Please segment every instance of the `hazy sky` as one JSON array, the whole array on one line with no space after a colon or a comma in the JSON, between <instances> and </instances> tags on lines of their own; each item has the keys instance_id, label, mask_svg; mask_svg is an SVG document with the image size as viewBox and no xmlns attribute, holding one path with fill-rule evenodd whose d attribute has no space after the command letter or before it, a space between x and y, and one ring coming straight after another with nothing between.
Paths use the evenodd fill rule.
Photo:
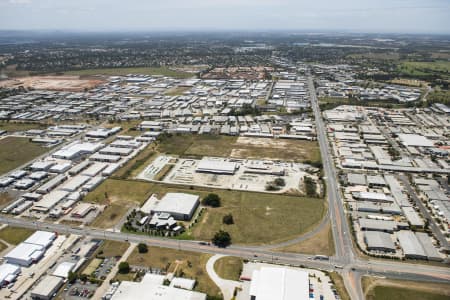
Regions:
<instances>
[{"instance_id":1,"label":"hazy sky","mask_svg":"<svg viewBox=\"0 0 450 300\"><path fill-rule=\"evenodd\" d=\"M371 32L445 33L450 33L450 0L0 0L0 29L41 29L105 31L111 31L204 30L278 30L282 29L307 31L312 30Z\"/></svg>"}]
</instances>

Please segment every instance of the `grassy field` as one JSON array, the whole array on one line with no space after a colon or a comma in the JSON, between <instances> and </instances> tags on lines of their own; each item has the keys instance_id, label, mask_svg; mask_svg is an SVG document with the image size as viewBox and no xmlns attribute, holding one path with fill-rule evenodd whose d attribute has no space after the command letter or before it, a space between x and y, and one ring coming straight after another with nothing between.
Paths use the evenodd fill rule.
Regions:
<instances>
[{"instance_id":1,"label":"grassy field","mask_svg":"<svg viewBox=\"0 0 450 300\"><path fill-rule=\"evenodd\" d=\"M144 201L148 199L152 192L152 184L145 182L127 180L107 179L98 187L87 195L83 200L87 202L102 204L107 205L105 211L96 218L91 225L95 227L104 228L110 228L116 224L126 213L131 207L142 205Z\"/></svg>"},{"instance_id":2,"label":"grassy field","mask_svg":"<svg viewBox=\"0 0 450 300\"><path fill-rule=\"evenodd\" d=\"M34 233L34 230L23 228L8 226L0 230L0 240L2 240L9 244L13 245L17 245L25 240Z\"/></svg>"},{"instance_id":3,"label":"grassy field","mask_svg":"<svg viewBox=\"0 0 450 300\"><path fill-rule=\"evenodd\" d=\"M274 249L277 251L291 253L319 254L331 256L335 253L334 245L330 223L327 226L315 235L308 239L299 243L288 246L282 248Z\"/></svg>"},{"instance_id":4,"label":"grassy field","mask_svg":"<svg viewBox=\"0 0 450 300\"><path fill-rule=\"evenodd\" d=\"M128 178L132 178L138 175L156 156L156 152L153 145L149 145L136 156L125 164L125 165L114 173L111 178L124 179Z\"/></svg>"},{"instance_id":5,"label":"grassy field","mask_svg":"<svg viewBox=\"0 0 450 300\"><path fill-rule=\"evenodd\" d=\"M172 70L168 68L164 67L132 67L128 68L110 68L92 69L88 69L68 71L64 72L64 75L93 76L91 75L104 75L115 76L131 74L152 75L159 75L168 76L176 78L187 78L194 77L194 74L189 73L180 71Z\"/></svg>"},{"instance_id":6,"label":"grassy field","mask_svg":"<svg viewBox=\"0 0 450 300\"><path fill-rule=\"evenodd\" d=\"M3 242L0 241L0 253L6 249L7 249L8 246Z\"/></svg>"},{"instance_id":7,"label":"grassy field","mask_svg":"<svg viewBox=\"0 0 450 300\"><path fill-rule=\"evenodd\" d=\"M169 136L165 136L161 138L158 144L157 150L162 153L184 156L194 156L198 157L205 156L213 156L226 157L230 156L240 158L261 158L287 160L302 161L320 161L320 152L317 142L296 140L276 140L259 138L239 138L230 136L216 135L206 135L176 134Z\"/></svg>"},{"instance_id":8,"label":"grassy field","mask_svg":"<svg viewBox=\"0 0 450 300\"><path fill-rule=\"evenodd\" d=\"M89 276L93 273L102 262L103 260L98 258L94 258L86 267L83 271L82 274L85 274Z\"/></svg>"},{"instance_id":9,"label":"grassy field","mask_svg":"<svg viewBox=\"0 0 450 300\"><path fill-rule=\"evenodd\" d=\"M309 231L321 220L325 213L325 201L321 199L316 199L283 195L223 190L214 190L206 188L172 186L165 184L127 180L107 179L96 189L85 197L84 201L104 204L108 203L107 197L111 203L105 211L91 225L102 228L109 228L117 223L130 207L140 205L154 192L160 197L169 192L180 192L196 194L202 197L213 191L222 198L222 207L207 209L197 224L191 230L187 231L184 237L205 240L210 240L216 231L223 229L231 234L234 243L241 244L261 244L278 242L290 239ZM231 225L222 224L223 215L232 213L235 224Z\"/></svg>"},{"instance_id":10,"label":"grassy field","mask_svg":"<svg viewBox=\"0 0 450 300\"><path fill-rule=\"evenodd\" d=\"M444 60L435 60L437 61L425 62L407 61L403 62L398 66L398 70L402 73L406 75L413 76L417 76L438 75L444 78L449 78L450 68L450 61Z\"/></svg>"},{"instance_id":11,"label":"grassy field","mask_svg":"<svg viewBox=\"0 0 450 300\"><path fill-rule=\"evenodd\" d=\"M0 207L3 207L4 206L13 200L13 198L6 192L1 192L0 195Z\"/></svg>"},{"instance_id":12,"label":"grassy field","mask_svg":"<svg viewBox=\"0 0 450 300\"><path fill-rule=\"evenodd\" d=\"M363 277L362 282L365 295L367 300L383 300L387 299L410 300L442 300L450 298L450 285L441 283L430 283L410 281L394 280L382 279L371 277Z\"/></svg>"},{"instance_id":13,"label":"grassy field","mask_svg":"<svg viewBox=\"0 0 450 300\"><path fill-rule=\"evenodd\" d=\"M225 279L231 280L238 281L242 272L243 266L243 259L238 257L236 257L226 256L219 259L215 262L214 267L215 272L222 278Z\"/></svg>"},{"instance_id":14,"label":"grassy field","mask_svg":"<svg viewBox=\"0 0 450 300\"><path fill-rule=\"evenodd\" d=\"M28 138L12 137L7 137L0 140L0 175L7 172L12 170L22 165L40 155L48 151L50 149L42 147L37 144L30 142Z\"/></svg>"},{"instance_id":15,"label":"grassy field","mask_svg":"<svg viewBox=\"0 0 450 300\"><path fill-rule=\"evenodd\" d=\"M99 248L99 254L105 257L117 257L122 256L124 252L128 249L129 245L129 243L117 241L105 240L101 246Z\"/></svg>"},{"instance_id":16,"label":"grassy field","mask_svg":"<svg viewBox=\"0 0 450 300\"><path fill-rule=\"evenodd\" d=\"M5 130L8 132L24 131L32 129L43 129L47 128L47 124L35 123L26 123L6 122L0 122L0 130Z\"/></svg>"},{"instance_id":17,"label":"grassy field","mask_svg":"<svg viewBox=\"0 0 450 300\"><path fill-rule=\"evenodd\" d=\"M211 296L218 296L220 292L218 288L210 278L206 271L206 263L211 256L210 254L201 254L196 252L182 251L171 249L152 247L148 247L148 253L140 254L136 248L128 259L128 264L133 265L152 267L162 269L167 269L168 272L173 272L179 276L183 272L185 278L194 278L198 281L195 290L206 293Z\"/></svg>"},{"instance_id":18,"label":"grassy field","mask_svg":"<svg viewBox=\"0 0 450 300\"><path fill-rule=\"evenodd\" d=\"M351 299L345 287L345 285L342 277L339 273L335 272L331 272L329 273L331 280L332 280L339 295L342 300L351 300Z\"/></svg>"}]
</instances>

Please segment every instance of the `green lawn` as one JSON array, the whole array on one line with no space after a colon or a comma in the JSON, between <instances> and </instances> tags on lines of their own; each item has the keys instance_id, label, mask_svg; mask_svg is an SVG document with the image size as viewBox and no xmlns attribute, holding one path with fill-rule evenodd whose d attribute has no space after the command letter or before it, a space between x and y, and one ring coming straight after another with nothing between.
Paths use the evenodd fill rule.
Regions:
<instances>
[{"instance_id":1,"label":"green lawn","mask_svg":"<svg viewBox=\"0 0 450 300\"><path fill-rule=\"evenodd\" d=\"M15 245L19 244L25 240L34 233L34 230L25 228L7 226L7 227L4 228L0 230L0 240L2 240L10 244Z\"/></svg>"},{"instance_id":2,"label":"green lawn","mask_svg":"<svg viewBox=\"0 0 450 300\"><path fill-rule=\"evenodd\" d=\"M147 253L140 254L137 248L133 251L127 261L131 265L135 265L165 269L169 272L173 272L179 276L182 272L184 277L198 280L194 290L206 293L211 296L219 296L220 292L218 288L210 278L206 271L206 264L211 255L202 253L155 247L150 246Z\"/></svg>"},{"instance_id":3,"label":"green lawn","mask_svg":"<svg viewBox=\"0 0 450 300\"><path fill-rule=\"evenodd\" d=\"M238 281L242 272L243 266L243 259L238 257L227 256L219 259L215 262L214 267L215 272L222 278L225 279L231 280Z\"/></svg>"},{"instance_id":4,"label":"green lawn","mask_svg":"<svg viewBox=\"0 0 450 300\"><path fill-rule=\"evenodd\" d=\"M77 75L81 76L102 75L106 75L115 76L131 74L154 75L159 75L168 76L176 78L187 78L194 77L194 74L180 71L173 70L165 67L130 67L128 68L108 68L90 69L76 70L68 71L64 72L64 75Z\"/></svg>"},{"instance_id":5,"label":"green lawn","mask_svg":"<svg viewBox=\"0 0 450 300\"><path fill-rule=\"evenodd\" d=\"M366 297L367 300L388 300L392 299L401 300L448 300L450 296L448 295L441 295L443 294L421 291L414 289L402 288L396 287L380 286L376 286Z\"/></svg>"},{"instance_id":6,"label":"green lawn","mask_svg":"<svg viewBox=\"0 0 450 300\"><path fill-rule=\"evenodd\" d=\"M4 173L8 172L24 164L40 155L44 154L45 152L49 151L49 148L45 148L35 143L30 142L28 138L14 137L7 137L0 140L0 175Z\"/></svg>"}]
</instances>

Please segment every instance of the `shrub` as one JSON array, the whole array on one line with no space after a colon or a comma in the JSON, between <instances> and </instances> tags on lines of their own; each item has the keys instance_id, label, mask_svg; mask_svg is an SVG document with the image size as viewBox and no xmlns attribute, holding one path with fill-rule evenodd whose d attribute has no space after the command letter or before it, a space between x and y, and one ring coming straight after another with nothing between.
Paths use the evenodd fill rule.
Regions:
<instances>
[{"instance_id":1,"label":"shrub","mask_svg":"<svg viewBox=\"0 0 450 300\"><path fill-rule=\"evenodd\" d=\"M202 204L206 206L216 207L220 207L221 203L221 201L220 197L216 194L211 193L202 199Z\"/></svg>"}]
</instances>

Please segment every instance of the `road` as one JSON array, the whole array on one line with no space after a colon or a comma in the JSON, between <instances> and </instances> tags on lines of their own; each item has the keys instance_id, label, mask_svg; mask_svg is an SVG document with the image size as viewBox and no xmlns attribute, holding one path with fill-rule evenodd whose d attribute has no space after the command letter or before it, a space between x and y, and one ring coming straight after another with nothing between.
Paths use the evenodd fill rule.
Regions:
<instances>
[{"instance_id":1,"label":"road","mask_svg":"<svg viewBox=\"0 0 450 300\"><path fill-rule=\"evenodd\" d=\"M220 248L206 245L202 245L197 241L181 240L177 240L159 237L151 237L140 235L109 231L86 227L85 228L71 227L70 225L49 223L5 216L0 216L0 222L8 225L35 229L40 230L54 231L60 234L75 234L94 238L137 243L147 243L148 245L182 250L213 254L218 254L236 256L251 260L256 260L296 266L303 266L331 271L333 270L342 273L346 279L346 274L351 274L356 272L364 274L417 280L450 283L450 269L445 267L439 267L426 265L377 260L372 260L368 261L357 259L348 262L338 257L333 257L328 261L313 260L309 255L290 253L280 253L267 250L235 245L225 248ZM355 294L352 299L360 299L358 294L363 292L354 291ZM335 265L344 265L344 270L336 269ZM352 282L348 278L348 283L350 286Z\"/></svg>"},{"instance_id":2,"label":"road","mask_svg":"<svg viewBox=\"0 0 450 300\"><path fill-rule=\"evenodd\" d=\"M332 226L332 231L336 252L335 256L346 265L352 263L356 256L353 246L350 232L344 209L344 203L341 197L335 167L328 143L326 128L323 121L320 110L316 94L312 76L308 75L308 86L311 102L311 106L314 114L316 125L317 137L320 148L327 191L327 197L329 205L329 214ZM359 284L355 284L355 280L352 280L351 272L346 269L343 273L343 277L345 285L352 299L357 299L361 300L365 298Z\"/></svg>"}]
</instances>

